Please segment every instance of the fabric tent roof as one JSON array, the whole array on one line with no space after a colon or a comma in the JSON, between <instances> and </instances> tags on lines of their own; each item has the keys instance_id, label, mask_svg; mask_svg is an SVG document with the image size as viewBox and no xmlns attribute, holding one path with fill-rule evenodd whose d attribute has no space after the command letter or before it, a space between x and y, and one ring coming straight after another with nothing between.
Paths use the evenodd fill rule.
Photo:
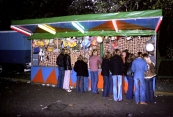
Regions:
<instances>
[{"instance_id":1,"label":"fabric tent roof","mask_svg":"<svg viewBox=\"0 0 173 117\"><path fill-rule=\"evenodd\" d=\"M48 18L36 19L16 20L12 21L12 25L15 26L22 26L32 31L33 35L28 38L32 39L53 38L57 38L57 37L61 38L65 37L88 36L134 36L153 35L155 34L155 30L157 26L159 23L160 19L162 19L162 10L160 9L158 10L148 10L142 11L124 12L114 13L100 14L96 14L76 15L68 16L56 17ZM56 29L56 34L54 35L43 30L38 27L38 24L46 24ZM71 23L72 21L76 21L80 23L84 28L85 32L84 34L77 30ZM118 32L116 32L114 26L112 22L112 20L116 20L116 23L118 28Z\"/></svg>"}]
</instances>

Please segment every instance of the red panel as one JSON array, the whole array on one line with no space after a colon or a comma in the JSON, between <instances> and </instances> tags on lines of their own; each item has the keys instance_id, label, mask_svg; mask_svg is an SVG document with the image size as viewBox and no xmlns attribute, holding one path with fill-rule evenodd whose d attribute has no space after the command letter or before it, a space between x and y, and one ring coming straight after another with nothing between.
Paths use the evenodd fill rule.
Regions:
<instances>
[{"instance_id":1,"label":"red panel","mask_svg":"<svg viewBox=\"0 0 173 117\"><path fill-rule=\"evenodd\" d=\"M101 71L98 76L98 88L103 88L103 76L101 75Z\"/></svg>"},{"instance_id":2,"label":"red panel","mask_svg":"<svg viewBox=\"0 0 173 117\"><path fill-rule=\"evenodd\" d=\"M52 70L51 74L49 75L45 83L52 84L57 84L56 73L55 74L55 70L56 69Z\"/></svg>"},{"instance_id":3,"label":"red panel","mask_svg":"<svg viewBox=\"0 0 173 117\"><path fill-rule=\"evenodd\" d=\"M32 81L33 82L44 83L43 77L42 74L42 70L40 68Z\"/></svg>"}]
</instances>

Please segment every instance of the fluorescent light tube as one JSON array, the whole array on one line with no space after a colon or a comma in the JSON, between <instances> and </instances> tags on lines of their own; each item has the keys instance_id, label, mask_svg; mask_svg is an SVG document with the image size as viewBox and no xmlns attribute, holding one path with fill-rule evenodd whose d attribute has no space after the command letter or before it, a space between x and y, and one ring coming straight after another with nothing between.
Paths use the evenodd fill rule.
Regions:
<instances>
[{"instance_id":1,"label":"fluorescent light tube","mask_svg":"<svg viewBox=\"0 0 173 117\"><path fill-rule=\"evenodd\" d=\"M80 24L77 22L72 22L72 25L76 28L81 32L84 33L84 27Z\"/></svg>"},{"instance_id":2,"label":"fluorescent light tube","mask_svg":"<svg viewBox=\"0 0 173 117\"><path fill-rule=\"evenodd\" d=\"M11 26L12 29L24 34L28 36L31 36L32 34L31 32L27 32L30 30L26 31L27 29L25 31L23 27L23 29L15 26Z\"/></svg>"},{"instance_id":3,"label":"fluorescent light tube","mask_svg":"<svg viewBox=\"0 0 173 117\"><path fill-rule=\"evenodd\" d=\"M50 33L55 35L56 34L56 30L53 28L45 24L38 24L38 27Z\"/></svg>"},{"instance_id":4,"label":"fluorescent light tube","mask_svg":"<svg viewBox=\"0 0 173 117\"><path fill-rule=\"evenodd\" d=\"M112 20L112 22L116 32L118 32L118 27L116 21L117 20Z\"/></svg>"}]
</instances>

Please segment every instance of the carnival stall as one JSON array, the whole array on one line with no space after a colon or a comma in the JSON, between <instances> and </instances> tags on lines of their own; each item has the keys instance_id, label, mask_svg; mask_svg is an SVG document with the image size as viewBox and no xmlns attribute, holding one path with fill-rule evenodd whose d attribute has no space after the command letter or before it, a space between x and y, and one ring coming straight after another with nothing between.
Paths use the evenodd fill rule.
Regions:
<instances>
[{"instance_id":1,"label":"carnival stall","mask_svg":"<svg viewBox=\"0 0 173 117\"><path fill-rule=\"evenodd\" d=\"M44 84L57 84L58 72L56 62L56 58L62 48L69 48L71 52L71 61L72 67L80 54L88 58L90 57L92 49L97 49L99 52L99 56L102 57L104 52L107 51L113 52L112 51L117 48L123 50L128 49L130 53L145 52L152 53L153 62L157 63L156 62L156 46L157 48L156 39L158 30L162 20L162 10L148 10L144 11L122 12L118 13L96 14L77 15L58 17L38 19L34 19L18 20L12 21L12 25L11 28L21 33L28 35L32 42L31 53L32 54L31 81ZM70 85L75 87L76 79L76 73L73 71L71 75ZM98 88L103 88L103 79L100 73L102 71L99 70L99 79ZM124 91L128 90L127 89L127 79L124 79Z\"/></svg>"}]
</instances>

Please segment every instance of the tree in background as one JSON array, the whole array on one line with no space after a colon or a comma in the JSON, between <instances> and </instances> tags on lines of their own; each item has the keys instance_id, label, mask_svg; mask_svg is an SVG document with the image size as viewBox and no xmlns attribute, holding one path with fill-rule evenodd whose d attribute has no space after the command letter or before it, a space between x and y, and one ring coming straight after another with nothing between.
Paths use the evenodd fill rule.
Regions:
<instances>
[{"instance_id":1,"label":"tree in background","mask_svg":"<svg viewBox=\"0 0 173 117\"><path fill-rule=\"evenodd\" d=\"M68 13L69 15L84 14L104 13L121 12L131 11L148 10L162 9L163 13L163 20L160 29L160 39L158 43L161 56L166 56L166 48L173 38L173 32L172 34L173 26L173 0L73 0L73 1L69 7L68 9Z\"/></svg>"},{"instance_id":2,"label":"tree in background","mask_svg":"<svg viewBox=\"0 0 173 117\"><path fill-rule=\"evenodd\" d=\"M0 0L0 12L1 16L7 19L8 18L13 20L30 19L43 18L68 15L67 9L71 3L72 0Z\"/></svg>"}]
</instances>

